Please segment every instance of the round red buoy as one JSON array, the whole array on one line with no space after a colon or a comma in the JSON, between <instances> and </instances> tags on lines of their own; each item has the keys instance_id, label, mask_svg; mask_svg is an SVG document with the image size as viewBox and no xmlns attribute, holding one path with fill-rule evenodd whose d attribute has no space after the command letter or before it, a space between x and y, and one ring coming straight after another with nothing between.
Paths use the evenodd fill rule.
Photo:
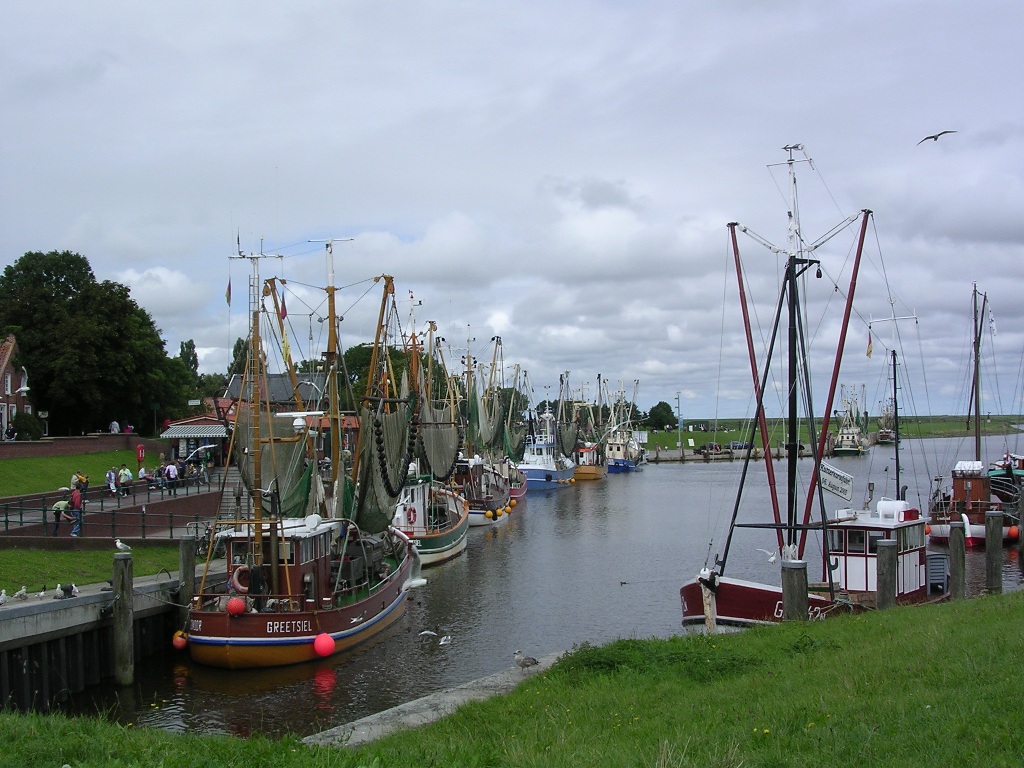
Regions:
<instances>
[{"instance_id":1,"label":"round red buoy","mask_svg":"<svg viewBox=\"0 0 1024 768\"><path fill-rule=\"evenodd\" d=\"M316 636L313 644L314 650L318 656L325 657L331 655L335 649L335 640L327 633L321 633Z\"/></svg>"},{"instance_id":2,"label":"round red buoy","mask_svg":"<svg viewBox=\"0 0 1024 768\"><path fill-rule=\"evenodd\" d=\"M928 523L927 525L926 523L925 530L926 535L930 535L931 533L931 527Z\"/></svg>"},{"instance_id":3,"label":"round red buoy","mask_svg":"<svg viewBox=\"0 0 1024 768\"><path fill-rule=\"evenodd\" d=\"M179 630L173 634L172 644L176 650L183 650L187 645L187 636L184 632Z\"/></svg>"},{"instance_id":4,"label":"round red buoy","mask_svg":"<svg viewBox=\"0 0 1024 768\"><path fill-rule=\"evenodd\" d=\"M1010 526L1008 530L1008 535L1009 539L1014 541L1018 539L1019 533L1019 528L1016 526Z\"/></svg>"},{"instance_id":5,"label":"round red buoy","mask_svg":"<svg viewBox=\"0 0 1024 768\"><path fill-rule=\"evenodd\" d=\"M233 597L228 600L226 608L230 616L237 616L243 614L246 609L245 599L238 597Z\"/></svg>"}]
</instances>

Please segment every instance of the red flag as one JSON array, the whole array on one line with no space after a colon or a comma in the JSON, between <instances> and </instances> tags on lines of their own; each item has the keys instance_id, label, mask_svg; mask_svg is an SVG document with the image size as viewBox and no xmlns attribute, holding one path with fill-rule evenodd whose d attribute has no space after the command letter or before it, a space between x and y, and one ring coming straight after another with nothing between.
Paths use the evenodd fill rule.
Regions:
<instances>
[{"instance_id":1,"label":"red flag","mask_svg":"<svg viewBox=\"0 0 1024 768\"><path fill-rule=\"evenodd\" d=\"M282 294L281 301L280 316L283 321L287 316L287 311L285 301L285 297L283 293Z\"/></svg>"},{"instance_id":2,"label":"red flag","mask_svg":"<svg viewBox=\"0 0 1024 768\"><path fill-rule=\"evenodd\" d=\"M866 353L866 357L871 358L873 349L873 344L871 334L869 330L869 336L868 340Z\"/></svg>"},{"instance_id":3,"label":"red flag","mask_svg":"<svg viewBox=\"0 0 1024 768\"><path fill-rule=\"evenodd\" d=\"M226 290L225 297L227 305L230 307L231 303L231 281L229 276Z\"/></svg>"}]
</instances>

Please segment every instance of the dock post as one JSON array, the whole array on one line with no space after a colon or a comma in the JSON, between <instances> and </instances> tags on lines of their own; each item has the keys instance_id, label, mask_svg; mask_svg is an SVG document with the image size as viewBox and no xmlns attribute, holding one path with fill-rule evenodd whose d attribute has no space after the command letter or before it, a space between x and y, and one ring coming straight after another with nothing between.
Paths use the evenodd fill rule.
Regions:
<instances>
[{"instance_id":1,"label":"dock post","mask_svg":"<svg viewBox=\"0 0 1024 768\"><path fill-rule=\"evenodd\" d=\"M950 559L950 589L951 599L962 599L966 597L965 539L965 530L963 522L950 522L949 527L949 538L948 542Z\"/></svg>"},{"instance_id":2,"label":"dock post","mask_svg":"<svg viewBox=\"0 0 1024 768\"><path fill-rule=\"evenodd\" d=\"M179 589L178 594L179 616L180 625L183 627L187 625L189 608L195 593L195 578L197 541L195 536L186 535L181 538L179 544Z\"/></svg>"},{"instance_id":3,"label":"dock post","mask_svg":"<svg viewBox=\"0 0 1024 768\"><path fill-rule=\"evenodd\" d=\"M894 538L877 541L877 579L876 608L880 610L891 608L896 604L896 594L897 582L896 577L898 565L897 554L898 543Z\"/></svg>"},{"instance_id":4,"label":"dock post","mask_svg":"<svg viewBox=\"0 0 1024 768\"><path fill-rule=\"evenodd\" d=\"M113 624L114 670L115 683L122 686L128 686L134 684L134 632L133 597L133 566L131 553L119 552L114 555L113 590Z\"/></svg>"},{"instance_id":5,"label":"dock post","mask_svg":"<svg viewBox=\"0 0 1024 768\"><path fill-rule=\"evenodd\" d=\"M807 562L803 560L782 560L783 617L784 621L795 620L809 620L809 608Z\"/></svg>"},{"instance_id":6,"label":"dock post","mask_svg":"<svg viewBox=\"0 0 1024 768\"><path fill-rule=\"evenodd\" d=\"M985 516L986 562L986 589L989 594L1002 594L1002 533L1003 513L998 510L987 510Z\"/></svg>"}]
</instances>

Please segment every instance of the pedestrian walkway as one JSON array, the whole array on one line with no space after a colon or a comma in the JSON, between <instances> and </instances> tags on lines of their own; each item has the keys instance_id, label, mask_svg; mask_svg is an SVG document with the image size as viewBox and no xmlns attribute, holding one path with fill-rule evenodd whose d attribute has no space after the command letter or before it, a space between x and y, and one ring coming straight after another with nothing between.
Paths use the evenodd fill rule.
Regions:
<instances>
[{"instance_id":1,"label":"pedestrian walkway","mask_svg":"<svg viewBox=\"0 0 1024 768\"><path fill-rule=\"evenodd\" d=\"M538 659L538 664L525 671L516 667L449 689L428 695L421 698L305 738L304 742L310 745L355 747L361 746L404 729L414 728L435 722L453 713L464 704L507 694L529 677L550 667L562 654L556 653Z\"/></svg>"}]
</instances>

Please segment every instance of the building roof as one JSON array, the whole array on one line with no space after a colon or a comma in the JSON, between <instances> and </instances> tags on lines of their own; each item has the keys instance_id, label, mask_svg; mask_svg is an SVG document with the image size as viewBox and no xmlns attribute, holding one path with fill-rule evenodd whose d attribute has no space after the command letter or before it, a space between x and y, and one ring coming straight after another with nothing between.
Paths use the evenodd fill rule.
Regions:
<instances>
[{"instance_id":1,"label":"building roof","mask_svg":"<svg viewBox=\"0 0 1024 768\"><path fill-rule=\"evenodd\" d=\"M223 423L214 417L204 415L184 419L173 422L160 434L161 438L171 439L192 438L227 438L227 431Z\"/></svg>"}]
</instances>

